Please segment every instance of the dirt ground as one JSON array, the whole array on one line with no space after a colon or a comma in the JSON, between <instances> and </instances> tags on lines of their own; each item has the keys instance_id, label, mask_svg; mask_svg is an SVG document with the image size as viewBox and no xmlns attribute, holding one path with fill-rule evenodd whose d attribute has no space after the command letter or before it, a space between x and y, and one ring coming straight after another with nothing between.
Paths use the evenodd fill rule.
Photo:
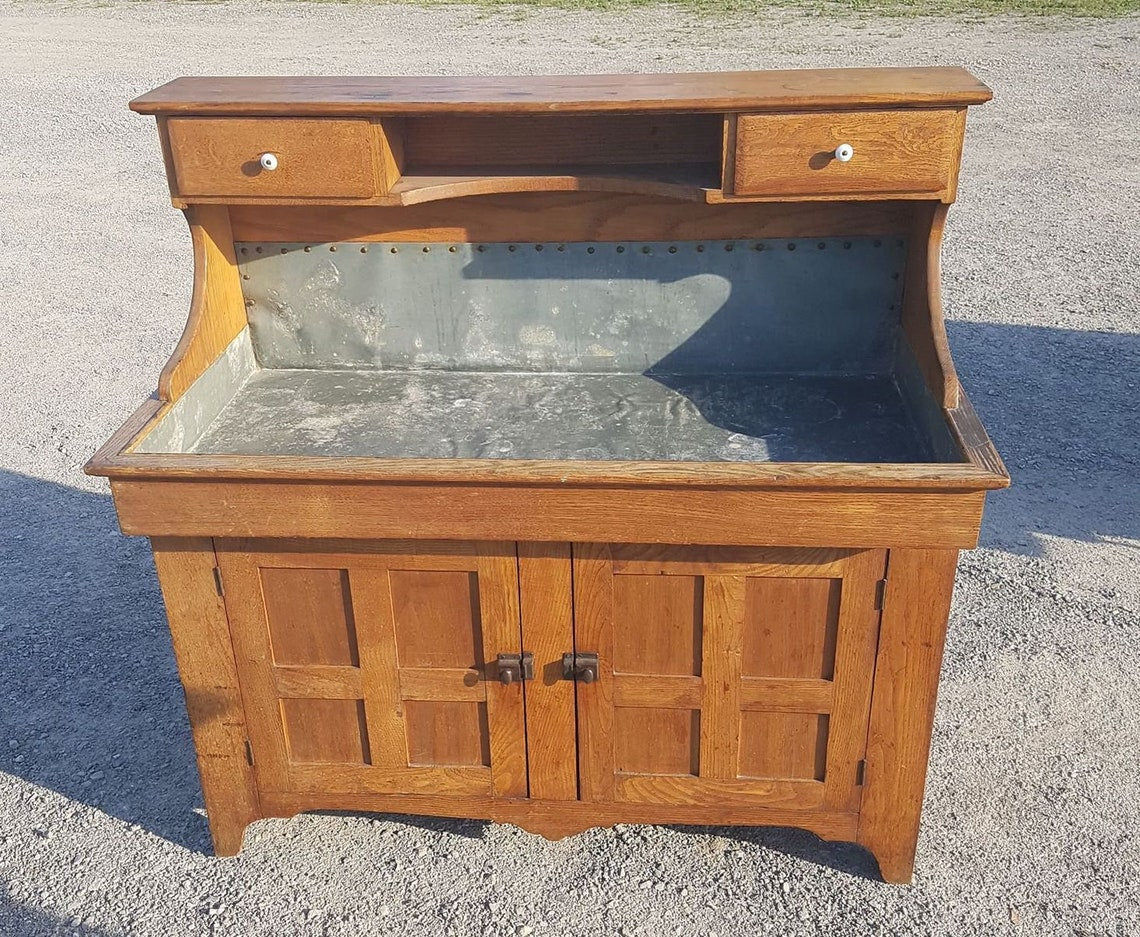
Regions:
<instances>
[{"instance_id":1,"label":"dirt ground","mask_svg":"<svg viewBox=\"0 0 1140 937\"><path fill-rule=\"evenodd\" d=\"M1129 935L1140 932L1140 484L1140 223L1140 21L829 21L770 13L707 22L668 8L628 12L491 12L467 6L177 3L0 4L0 935L347 934L829 934ZM81 464L153 387L188 311L191 255L184 221L169 205L152 121L128 113L127 99L178 74L442 74L727 69L867 64L964 64L995 89L995 102L971 112L958 206L952 211L944 263L951 341L965 384L1014 477L1014 489L990 498L980 549L962 556L937 722L915 885L883 886L865 852L794 831L619 827L551 843L506 825L318 814L255 824L238 859L211 858L190 739L147 543L120 536L105 483L81 475Z\"/></svg>"}]
</instances>

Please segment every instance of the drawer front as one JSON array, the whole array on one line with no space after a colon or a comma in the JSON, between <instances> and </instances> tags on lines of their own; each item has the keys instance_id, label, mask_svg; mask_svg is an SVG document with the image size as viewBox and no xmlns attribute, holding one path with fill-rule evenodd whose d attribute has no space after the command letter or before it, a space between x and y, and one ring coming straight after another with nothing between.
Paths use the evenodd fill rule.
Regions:
<instances>
[{"instance_id":1,"label":"drawer front","mask_svg":"<svg viewBox=\"0 0 1140 937\"><path fill-rule=\"evenodd\" d=\"M820 196L925 193L949 196L953 193L965 116L965 110L940 109L778 114L740 115L737 122L733 186L736 195L773 196ZM837 156L837 149L845 144L850 147L850 157L845 161Z\"/></svg>"},{"instance_id":2,"label":"drawer front","mask_svg":"<svg viewBox=\"0 0 1140 937\"><path fill-rule=\"evenodd\" d=\"M368 198L376 193L376 175L373 156L373 127L369 121L353 119L302 119L170 118L167 125L175 189L181 196ZM260 160L264 154L272 154L276 167L267 170Z\"/></svg>"}]
</instances>

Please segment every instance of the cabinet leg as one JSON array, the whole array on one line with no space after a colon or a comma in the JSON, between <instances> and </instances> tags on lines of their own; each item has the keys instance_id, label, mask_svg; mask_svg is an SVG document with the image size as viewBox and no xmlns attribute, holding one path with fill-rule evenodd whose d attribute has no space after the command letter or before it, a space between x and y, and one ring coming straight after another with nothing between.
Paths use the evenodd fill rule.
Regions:
<instances>
[{"instance_id":1,"label":"cabinet leg","mask_svg":"<svg viewBox=\"0 0 1140 937\"><path fill-rule=\"evenodd\" d=\"M887 589L884 601L877 658L858 835L857 840L876 857L885 881L900 884L911 882L923 798L939 676L957 559L956 550L897 549L890 552Z\"/></svg>"},{"instance_id":2,"label":"cabinet leg","mask_svg":"<svg viewBox=\"0 0 1140 937\"><path fill-rule=\"evenodd\" d=\"M247 758L245 719L225 607L216 590L214 576L215 556L211 540L202 538L154 538L152 544L196 750L200 778L212 838L218 855L234 855L240 850L245 827L261 815L253 770Z\"/></svg>"},{"instance_id":3,"label":"cabinet leg","mask_svg":"<svg viewBox=\"0 0 1140 937\"><path fill-rule=\"evenodd\" d=\"M878 846L873 848L861 838L861 842L876 859L882 880L888 884L907 885L912 883L915 859L916 836L904 842L900 836L893 836L890 832L884 831L877 836ZM876 838L876 834L871 834L868 838Z\"/></svg>"},{"instance_id":4,"label":"cabinet leg","mask_svg":"<svg viewBox=\"0 0 1140 937\"><path fill-rule=\"evenodd\" d=\"M215 855L222 857L229 857L238 855L242 848L244 833L253 817L246 819L233 815L233 812L207 806L207 814Z\"/></svg>"}]
</instances>

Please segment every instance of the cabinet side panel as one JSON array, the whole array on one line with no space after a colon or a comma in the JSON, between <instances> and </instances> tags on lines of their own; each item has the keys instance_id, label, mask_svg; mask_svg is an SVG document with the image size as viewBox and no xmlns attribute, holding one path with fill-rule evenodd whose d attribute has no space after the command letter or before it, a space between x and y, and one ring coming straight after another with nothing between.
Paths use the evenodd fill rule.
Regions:
<instances>
[{"instance_id":1,"label":"cabinet side panel","mask_svg":"<svg viewBox=\"0 0 1140 937\"><path fill-rule=\"evenodd\" d=\"M194 264L194 276L191 306L186 327L159 380L158 396L167 401L177 400L246 326L245 308L235 256L228 209L224 206L198 206L185 211L192 237Z\"/></svg>"},{"instance_id":2,"label":"cabinet side panel","mask_svg":"<svg viewBox=\"0 0 1140 937\"><path fill-rule=\"evenodd\" d=\"M957 559L956 550L891 550L875 674L858 840L877 857L884 880L906 884L912 877L940 670Z\"/></svg>"},{"instance_id":3,"label":"cabinet side panel","mask_svg":"<svg viewBox=\"0 0 1140 937\"><path fill-rule=\"evenodd\" d=\"M211 540L202 538L154 538L152 544L193 735L205 804L216 851L220 856L238 853L245 827L260 816L257 791L245 748L245 720L227 618L222 598L217 593L214 576L215 556Z\"/></svg>"}]
</instances>

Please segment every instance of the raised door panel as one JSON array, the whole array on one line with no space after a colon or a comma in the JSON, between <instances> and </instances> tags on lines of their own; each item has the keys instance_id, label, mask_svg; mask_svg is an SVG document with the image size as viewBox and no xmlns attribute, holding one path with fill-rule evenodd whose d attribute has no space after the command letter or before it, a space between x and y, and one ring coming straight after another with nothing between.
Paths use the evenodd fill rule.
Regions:
<instances>
[{"instance_id":1,"label":"raised door panel","mask_svg":"<svg viewBox=\"0 0 1140 937\"><path fill-rule=\"evenodd\" d=\"M598 680L577 686L580 780L583 800L737 806L748 803L849 813L857 809L860 789L857 774L865 740L878 621L875 597L886 564L884 551L859 550L716 548L580 544L574 546L575 650L600 655Z\"/></svg>"},{"instance_id":2,"label":"raised door panel","mask_svg":"<svg viewBox=\"0 0 1140 937\"><path fill-rule=\"evenodd\" d=\"M217 551L240 674L258 785L263 790L312 793L413 793L526 796L526 772L522 687L500 685L494 662L499 653L520 653L517 567L513 543L379 542L365 545L295 541L217 541Z\"/></svg>"}]
</instances>

